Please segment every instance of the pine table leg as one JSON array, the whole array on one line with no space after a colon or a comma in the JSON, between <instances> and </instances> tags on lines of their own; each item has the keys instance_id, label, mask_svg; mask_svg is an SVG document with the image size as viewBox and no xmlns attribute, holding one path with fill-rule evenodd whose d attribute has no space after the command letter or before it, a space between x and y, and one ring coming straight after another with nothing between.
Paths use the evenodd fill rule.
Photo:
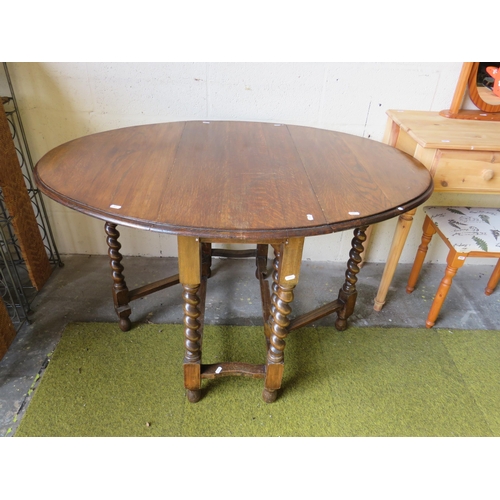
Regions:
<instances>
[{"instance_id":1,"label":"pine table leg","mask_svg":"<svg viewBox=\"0 0 500 500\"><path fill-rule=\"evenodd\" d=\"M390 250L386 265L384 269L381 281L376 298L374 300L374 310L379 311L383 308L388 290L393 277L413 221L413 216L416 212L416 208L403 214L399 217Z\"/></svg>"}]
</instances>

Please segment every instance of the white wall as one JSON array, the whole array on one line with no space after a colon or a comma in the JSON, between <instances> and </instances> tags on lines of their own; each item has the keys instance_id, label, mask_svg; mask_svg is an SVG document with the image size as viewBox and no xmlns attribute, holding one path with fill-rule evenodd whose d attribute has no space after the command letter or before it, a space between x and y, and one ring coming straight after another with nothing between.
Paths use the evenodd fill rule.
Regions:
<instances>
[{"instance_id":1,"label":"white wall","mask_svg":"<svg viewBox=\"0 0 500 500\"><path fill-rule=\"evenodd\" d=\"M204 119L217 120L228 119L278 122L332 129L382 141L386 120L385 110L390 109L439 110L449 108L462 63L218 63L38 63L9 63L9 69L34 162L51 149L62 143L84 135L124 126L169 121ZM47 199L47 209L60 254L103 254L107 253L102 222L80 214ZM123 250L124 255L177 256L175 237L121 227ZM353 234L349 232L306 239L304 259L327 261L345 261ZM386 260L395 225L395 219L376 226L367 256L368 261L382 262ZM496 197L434 194L428 203L442 204L495 205ZM423 218L419 210L400 262L412 262L420 239L420 230ZM431 246L427 261L444 262L446 254L444 244Z\"/></svg>"}]
</instances>

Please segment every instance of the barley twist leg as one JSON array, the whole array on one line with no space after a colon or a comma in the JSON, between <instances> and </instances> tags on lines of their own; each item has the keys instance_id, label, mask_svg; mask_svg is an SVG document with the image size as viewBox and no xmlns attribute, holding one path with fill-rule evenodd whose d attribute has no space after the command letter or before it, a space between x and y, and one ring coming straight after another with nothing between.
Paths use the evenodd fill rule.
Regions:
<instances>
[{"instance_id":1,"label":"barley twist leg","mask_svg":"<svg viewBox=\"0 0 500 500\"><path fill-rule=\"evenodd\" d=\"M277 396L277 391L280 387L284 369L284 359L285 339L288 333L288 328L290 321L288 317L292 311L290 305L293 300L293 290L296 285L290 285L280 284L278 276L280 253L275 250L273 280L272 291L273 289L270 323L271 321L271 328L270 343L267 355L267 367L263 400L269 403L275 401Z\"/></svg>"},{"instance_id":2,"label":"barley twist leg","mask_svg":"<svg viewBox=\"0 0 500 500\"><path fill-rule=\"evenodd\" d=\"M129 291L126 284L123 273L124 268L121 262L123 258L122 254L120 253L121 245L118 240L121 233L116 229L117 225L106 221L105 226L105 231L107 235L108 254L110 258L110 266L112 270L113 287L112 290L115 310L118 316L120 329L123 331L129 331L131 324L129 317L131 313L131 309L129 305Z\"/></svg>"},{"instance_id":3,"label":"barley twist leg","mask_svg":"<svg viewBox=\"0 0 500 500\"><path fill-rule=\"evenodd\" d=\"M201 312L199 308L200 300L198 293L200 285L191 285L183 284L185 339L185 352L184 363L185 385L187 392L187 397L190 402L198 402L201 396L201 377L200 373L201 367L201 342L202 338L199 330L201 325L199 319Z\"/></svg>"},{"instance_id":4,"label":"barley twist leg","mask_svg":"<svg viewBox=\"0 0 500 500\"><path fill-rule=\"evenodd\" d=\"M368 226L363 226L354 230L354 237L351 243L352 247L349 254L349 259L347 265L347 270L345 274L345 281L343 287L340 289L338 299L345 304L338 312L335 325L337 330L342 331L347 328L347 320L354 310L357 296L356 284L357 280L357 275L360 270L359 265L362 259L361 255L363 251L363 243L366 238L365 232Z\"/></svg>"}]
</instances>

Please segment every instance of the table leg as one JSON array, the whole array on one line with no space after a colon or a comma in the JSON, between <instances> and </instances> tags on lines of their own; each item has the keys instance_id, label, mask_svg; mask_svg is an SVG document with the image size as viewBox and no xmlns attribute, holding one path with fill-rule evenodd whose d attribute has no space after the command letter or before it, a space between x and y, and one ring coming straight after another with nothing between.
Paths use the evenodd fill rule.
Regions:
<instances>
[{"instance_id":1,"label":"table leg","mask_svg":"<svg viewBox=\"0 0 500 500\"><path fill-rule=\"evenodd\" d=\"M129 331L131 324L129 317L131 313L131 309L129 305L129 292L123 274L124 266L120 263L123 257L120 252L121 244L117 241L121 233L116 229L117 225L106 221L105 226L105 231L107 235L108 254L110 258L110 266L112 270L112 277L114 282L112 290L115 310L119 318L119 326L122 331Z\"/></svg>"},{"instance_id":2,"label":"table leg","mask_svg":"<svg viewBox=\"0 0 500 500\"><path fill-rule=\"evenodd\" d=\"M256 278L259 279L259 260L262 264L262 268L267 268L268 250L268 244L259 244L257 245L256 260ZM264 273L263 277L264 279L267 277Z\"/></svg>"},{"instance_id":3,"label":"table leg","mask_svg":"<svg viewBox=\"0 0 500 500\"><path fill-rule=\"evenodd\" d=\"M351 244L352 246L349 256L350 257L347 264L347 270L345 274L345 282L339 292L338 300L345 305L337 312L337 318L335 325L337 330L342 331L347 328L347 320L354 310L357 296L357 291L355 285L357 281L357 275L360 270L359 265L361 262L361 255L363 252L363 243L366 239L366 232L367 226L363 226L354 230L354 237Z\"/></svg>"},{"instance_id":4,"label":"table leg","mask_svg":"<svg viewBox=\"0 0 500 500\"><path fill-rule=\"evenodd\" d=\"M202 251L202 276L207 278L211 277L212 254L212 247L211 243L202 243L201 247Z\"/></svg>"},{"instance_id":5,"label":"table leg","mask_svg":"<svg viewBox=\"0 0 500 500\"><path fill-rule=\"evenodd\" d=\"M380 311L385 303L386 296L405 243L413 221L413 216L416 212L416 209L413 209L400 216L397 224L386 265L385 266L381 281L376 298L374 300L374 311Z\"/></svg>"},{"instance_id":6,"label":"table leg","mask_svg":"<svg viewBox=\"0 0 500 500\"><path fill-rule=\"evenodd\" d=\"M367 227L366 232L365 230L366 239L363 245L363 251L360 255L361 259L361 261L359 265L360 270L366 262L366 258L368 247L370 243L372 233L373 229L373 225Z\"/></svg>"},{"instance_id":7,"label":"table leg","mask_svg":"<svg viewBox=\"0 0 500 500\"><path fill-rule=\"evenodd\" d=\"M291 238L281 245L273 245L275 252L271 306L269 347L267 355L265 382L263 397L264 401L268 403L275 401L277 396L277 391L281 386L284 367L284 359L285 339L288 333L288 327L290 323L289 316L291 312L291 304L293 300L293 290L298 283L301 263L304 238Z\"/></svg>"},{"instance_id":8,"label":"table leg","mask_svg":"<svg viewBox=\"0 0 500 500\"><path fill-rule=\"evenodd\" d=\"M178 236L179 281L183 286L185 338L185 354L183 363L184 371L184 383L187 393L188 400L193 403L199 401L201 397L201 363L202 325L199 319L202 314L200 307L200 298L199 293L201 282L201 268L202 258L201 245L198 238Z\"/></svg>"}]
</instances>

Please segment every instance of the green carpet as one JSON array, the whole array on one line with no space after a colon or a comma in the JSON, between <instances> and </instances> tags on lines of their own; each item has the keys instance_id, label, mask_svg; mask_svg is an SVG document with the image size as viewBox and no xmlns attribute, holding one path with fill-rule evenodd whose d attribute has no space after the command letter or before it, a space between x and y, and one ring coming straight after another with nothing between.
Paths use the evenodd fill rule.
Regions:
<instances>
[{"instance_id":1,"label":"green carpet","mask_svg":"<svg viewBox=\"0 0 500 500\"><path fill-rule=\"evenodd\" d=\"M16 436L372 436L500 436L500 332L438 329L372 328L349 328L344 333L329 327L305 328L292 332L287 339L283 387L276 402L268 405L261 398L263 379L229 377L203 381L203 398L196 404L188 403L183 386L183 325L140 325L123 334L116 324L76 323L67 326L16 432ZM265 363L265 346L262 327L205 326L203 363L230 361Z\"/></svg>"}]
</instances>

